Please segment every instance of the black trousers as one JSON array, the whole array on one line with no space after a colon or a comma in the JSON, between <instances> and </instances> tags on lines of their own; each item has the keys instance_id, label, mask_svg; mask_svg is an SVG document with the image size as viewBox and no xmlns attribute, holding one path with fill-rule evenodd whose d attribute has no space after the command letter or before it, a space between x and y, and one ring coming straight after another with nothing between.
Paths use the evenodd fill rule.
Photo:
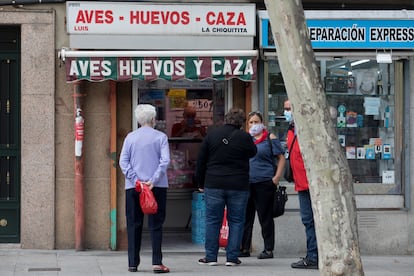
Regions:
<instances>
[{"instance_id":1,"label":"black trousers","mask_svg":"<svg viewBox=\"0 0 414 276\"><path fill-rule=\"evenodd\" d=\"M268 251L274 251L275 235L275 228L273 216L273 204L275 187L271 179L267 181L255 183L250 183L250 194L246 211L246 215L243 235L241 247L241 250L246 251L250 251L251 247L253 227L255 218L255 214L257 210L259 222L261 226L261 232L264 243L264 249Z\"/></svg>"},{"instance_id":2,"label":"black trousers","mask_svg":"<svg viewBox=\"0 0 414 276\"><path fill-rule=\"evenodd\" d=\"M139 203L139 195L134 188L126 190L126 218L128 242L128 267L137 267L140 263L140 254L142 235L144 216ZM156 214L152 215L148 215L148 227L150 231L152 246L152 264L157 265L162 264L162 253L161 249L162 243L162 227L165 220L166 210L166 204L167 188L160 188L154 187L152 190L158 205L158 210Z\"/></svg>"}]
</instances>

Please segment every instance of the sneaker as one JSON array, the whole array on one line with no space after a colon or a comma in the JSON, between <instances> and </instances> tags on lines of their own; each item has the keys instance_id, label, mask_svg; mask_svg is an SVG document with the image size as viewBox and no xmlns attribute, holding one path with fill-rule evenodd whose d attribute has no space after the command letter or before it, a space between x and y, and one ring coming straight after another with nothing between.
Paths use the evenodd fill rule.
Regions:
<instances>
[{"instance_id":1,"label":"sneaker","mask_svg":"<svg viewBox=\"0 0 414 276\"><path fill-rule=\"evenodd\" d=\"M218 264L217 261L209 261L205 258L202 258L198 260L198 264L203 265L216 266Z\"/></svg>"},{"instance_id":2,"label":"sneaker","mask_svg":"<svg viewBox=\"0 0 414 276\"><path fill-rule=\"evenodd\" d=\"M292 269L293 268L304 269L318 269L318 263L317 261L313 261L306 258L303 258L297 262L291 264Z\"/></svg>"},{"instance_id":3,"label":"sneaker","mask_svg":"<svg viewBox=\"0 0 414 276\"><path fill-rule=\"evenodd\" d=\"M261 252L257 257L259 259L268 259L273 258L273 252L271 251L267 251L265 250Z\"/></svg>"},{"instance_id":4,"label":"sneaker","mask_svg":"<svg viewBox=\"0 0 414 276\"><path fill-rule=\"evenodd\" d=\"M240 251L239 256L240 257L250 257L250 252L245 250L241 250L243 251Z\"/></svg>"},{"instance_id":5,"label":"sneaker","mask_svg":"<svg viewBox=\"0 0 414 276\"><path fill-rule=\"evenodd\" d=\"M228 261L224 264L227 266L237 266L241 264L241 261L238 259L234 260L236 261Z\"/></svg>"}]
</instances>

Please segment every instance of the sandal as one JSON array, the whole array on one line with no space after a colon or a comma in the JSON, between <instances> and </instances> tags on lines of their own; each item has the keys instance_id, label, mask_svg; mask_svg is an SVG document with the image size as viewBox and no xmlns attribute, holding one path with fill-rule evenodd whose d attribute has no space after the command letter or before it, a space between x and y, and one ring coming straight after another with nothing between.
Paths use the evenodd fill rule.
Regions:
<instances>
[{"instance_id":1,"label":"sandal","mask_svg":"<svg viewBox=\"0 0 414 276\"><path fill-rule=\"evenodd\" d=\"M170 272L169 268L161 264L162 265L153 265L153 272L156 273L168 273Z\"/></svg>"}]
</instances>

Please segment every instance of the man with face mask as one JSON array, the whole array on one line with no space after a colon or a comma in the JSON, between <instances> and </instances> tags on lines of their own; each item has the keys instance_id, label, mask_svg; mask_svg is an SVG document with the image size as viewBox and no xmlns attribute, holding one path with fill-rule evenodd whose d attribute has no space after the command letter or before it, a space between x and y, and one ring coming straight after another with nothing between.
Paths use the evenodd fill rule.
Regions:
<instances>
[{"instance_id":1,"label":"man with face mask","mask_svg":"<svg viewBox=\"0 0 414 276\"><path fill-rule=\"evenodd\" d=\"M201 138L205 136L206 132L205 128L201 125L201 121L196 118L196 110L193 106L188 106L184 108L183 115L183 120L180 122L173 125L171 133L171 137L178 137L197 138Z\"/></svg>"},{"instance_id":2,"label":"man with face mask","mask_svg":"<svg viewBox=\"0 0 414 276\"><path fill-rule=\"evenodd\" d=\"M297 137L295 140L296 133L291 109L292 109L290 101L286 100L284 103L284 115L289 123L289 128L287 134L287 148L290 149L289 156L291 168L292 167L295 189L298 193L298 196L300 208L300 213L302 222L305 227L307 251L306 257L303 258L297 262L291 264L291 268L306 269L318 269L318 251L313 214L310 194L309 191L309 185L304 164Z\"/></svg>"}]
</instances>

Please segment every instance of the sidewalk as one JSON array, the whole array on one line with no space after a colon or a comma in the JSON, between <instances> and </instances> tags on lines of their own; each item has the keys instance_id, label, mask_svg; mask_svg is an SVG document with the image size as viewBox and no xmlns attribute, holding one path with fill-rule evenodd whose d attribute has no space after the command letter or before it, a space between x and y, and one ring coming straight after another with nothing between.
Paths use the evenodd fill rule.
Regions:
<instances>
[{"instance_id":1,"label":"sidewalk","mask_svg":"<svg viewBox=\"0 0 414 276\"><path fill-rule=\"evenodd\" d=\"M0 276L39 275L89 276L102 275L155 275L152 271L150 251L144 250L141 255L141 264L138 269L138 273L128 273L127 268L127 253L123 251L85 251L65 250L38 250L16 249L0 249ZM241 258L242 264L236 267L224 267L225 257L222 251L219 257L219 266L201 266L196 261L203 256L202 251L196 252L189 250L180 252L171 250L164 250L164 264L170 268L171 273L166 275L215 275L269 275L298 276L319 275L318 270L299 270L290 268L290 263L297 261L297 258L278 258L263 260L259 260L255 257ZM414 256L362 256L364 271L366 276L409 276L414 275Z\"/></svg>"}]
</instances>

